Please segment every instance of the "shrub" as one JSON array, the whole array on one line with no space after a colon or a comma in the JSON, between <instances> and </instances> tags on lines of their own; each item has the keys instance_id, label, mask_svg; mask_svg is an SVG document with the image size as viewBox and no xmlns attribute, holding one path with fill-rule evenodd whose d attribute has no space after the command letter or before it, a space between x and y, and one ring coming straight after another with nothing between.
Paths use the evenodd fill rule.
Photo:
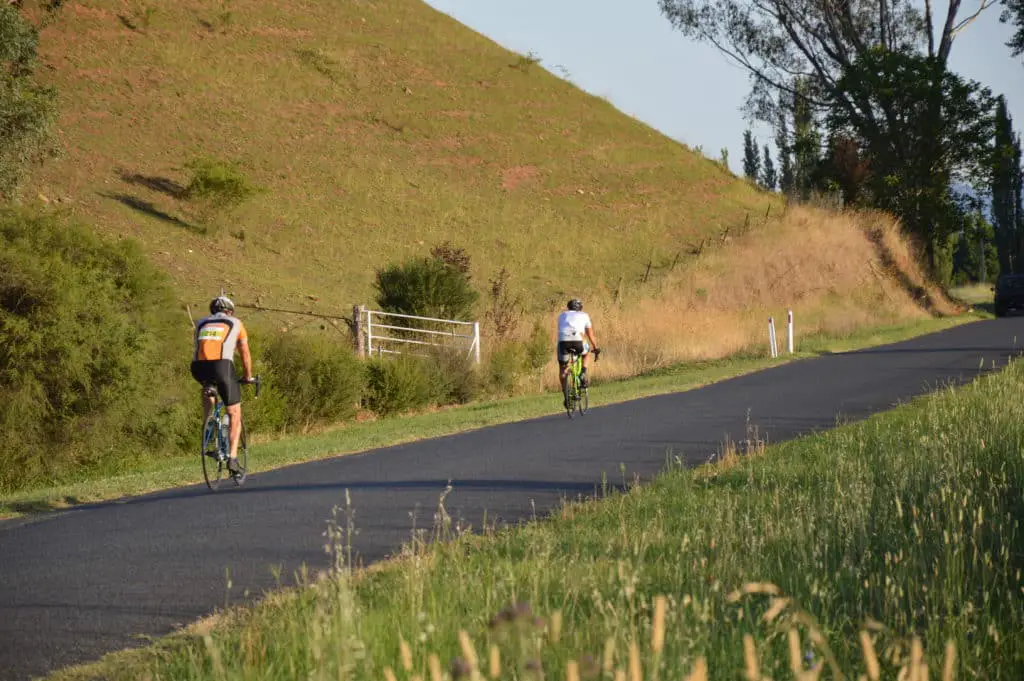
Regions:
<instances>
[{"instance_id":1,"label":"shrub","mask_svg":"<svg viewBox=\"0 0 1024 681\"><path fill-rule=\"evenodd\" d=\"M372 358L367 364L366 403L369 409L381 416L389 416L410 410L427 406L437 395L436 380L437 372L435 363L417 358L404 355L392 358Z\"/></svg>"},{"instance_id":2,"label":"shrub","mask_svg":"<svg viewBox=\"0 0 1024 681\"><path fill-rule=\"evenodd\" d=\"M265 339L273 337L271 332L265 330L258 325L246 322L249 338L249 345L253 363L253 371L261 377L261 388L259 400L250 399L252 393L243 391L244 415L247 432L251 434L280 433L288 426L288 402L281 388L274 368L267 359L267 351L271 342Z\"/></svg>"},{"instance_id":3,"label":"shrub","mask_svg":"<svg viewBox=\"0 0 1024 681\"><path fill-rule=\"evenodd\" d=\"M449 240L443 243L435 246L431 249L430 254L433 258L441 261L450 267L469 277L471 261L470 257L464 248L454 246Z\"/></svg>"},{"instance_id":4,"label":"shrub","mask_svg":"<svg viewBox=\"0 0 1024 681\"><path fill-rule=\"evenodd\" d=\"M524 347L526 363L530 370L537 371L545 367L555 351L555 346L552 340L552 335L542 324L538 319L535 323L532 331L526 342Z\"/></svg>"},{"instance_id":5,"label":"shrub","mask_svg":"<svg viewBox=\"0 0 1024 681\"><path fill-rule=\"evenodd\" d=\"M10 489L41 478L59 479L88 467L108 465L113 458L136 458L142 453L176 449L188 441L189 409L185 396L187 374L181 368L187 361L191 336L178 313L167 279L147 262L133 241L108 242L79 226L49 215L0 209L0 488Z\"/></svg>"},{"instance_id":6,"label":"shrub","mask_svg":"<svg viewBox=\"0 0 1024 681\"><path fill-rule=\"evenodd\" d=\"M480 378L472 361L463 350L452 348L442 348L437 351L431 359L433 372L434 390L435 398L438 404L466 404L478 396L482 387Z\"/></svg>"},{"instance_id":7,"label":"shrub","mask_svg":"<svg viewBox=\"0 0 1024 681\"><path fill-rule=\"evenodd\" d=\"M0 132L0 196L11 194L19 184L29 163L41 156L46 147L57 111L55 90L39 85L33 78L39 32L26 21L15 7L4 2L0 6Z\"/></svg>"},{"instance_id":8,"label":"shrub","mask_svg":"<svg viewBox=\"0 0 1024 681\"><path fill-rule=\"evenodd\" d=\"M401 264L389 266L377 271L375 284L378 305L382 311L447 319L470 319L479 294L470 286L468 273L435 258L412 258Z\"/></svg>"},{"instance_id":9,"label":"shrub","mask_svg":"<svg viewBox=\"0 0 1024 681\"><path fill-rule=\"evenodd\" d=\"M285 423L290 426L307 427L311 425L344 420L355 415L365 384L364 364L356 358L350 347L325 335L315 334L311 335L284 333L275 338L267 347L263 355L269 365L269 386L271 395L277 390L284 402Z\"/></svg>"},{"instance_id":10,"label":"shrub","mask_svg":"<svg viewBox=\"0 0 1024 681\"><path fill-rule=\"evenodd\" d=\"M509 338L514 334L523 312L521 295L510 290L509 283L510 273L503 267L495 278L489 282L490 286L488 292L486 316L493 326L496 338L501 339Z\"/></svg>"},{"instance_id":11,"label":"shrub","mask_svg":"<svg viewBox=\"0 0 1024 681\"><path fill-rule=\"evenodd\" d=\"M524 344L516 342L508 342L500 345L491 353L488 364L488 373L490 385L495 392L501 395L508 396L512 395L519 383L520 378L526 371L526 356Z\"/></svg>"},{"instance_id":12,"label":"shrub","mask_svg":"<svg viewBox=\"0 0 1024 681\"><path fill-rule=\"evenodd\" d=\"M185 197L200 204L201 211L207 219L214 213L226 211L235 208L262 190L247 179L237 163L210 158L199 158L187 163L186 168L192 173L185 189Z\"/></svg>"}]
</instances>

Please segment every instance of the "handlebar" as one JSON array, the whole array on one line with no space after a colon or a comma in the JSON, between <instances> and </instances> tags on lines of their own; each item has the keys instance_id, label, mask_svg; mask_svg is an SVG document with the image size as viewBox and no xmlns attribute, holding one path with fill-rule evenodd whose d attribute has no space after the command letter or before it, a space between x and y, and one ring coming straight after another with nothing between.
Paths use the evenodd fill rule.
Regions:
<instances>
[{"instance_id":1,"label":"handlebar","mask_svg":"<svg viewBox=\"0 0 1024 681\"><path fill-rule=\"evenodd\" d=\"M261 379L260 375L255 375L252 379L248 380L242 379L239 383L255 385L255 398L258 398L260 393L261 387Z\"/></svg>"}]
</instances>

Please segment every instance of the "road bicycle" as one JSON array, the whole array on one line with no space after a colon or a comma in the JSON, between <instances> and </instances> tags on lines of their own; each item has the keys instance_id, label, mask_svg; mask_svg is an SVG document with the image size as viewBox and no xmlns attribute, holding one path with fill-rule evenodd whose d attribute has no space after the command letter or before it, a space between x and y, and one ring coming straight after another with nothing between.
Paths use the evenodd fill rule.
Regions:
<instances>
[{"instance_id":1,"label":"road bicycle","mask_svg":"<svg viewBox=\"0 0 1024 681\"><path fill-rule=\"evenodd\" d=\"M230 448L230 417L215 385L204 385L203 390L204 398L212 396L215 400L214 406L203 426L201 456L204 478L210 490L216 491L229 476L237 487L243 485L247 476L247 444L245 422L243 417L238 446L238 463L240 471L236 473L229 470L228 463ZM259 397L261 385L261 378L257 375L250 381L239 381L243 384L253 384L255 388L255 397Z\"/></svg>"},{"instance_id":2,"label":"road bicycle","mask_svg":"<svg viewBox=\"0 0 1024 681\"><path fill-rule=\"evenodd\" d=\"M563 389L564 397L564 403L569 419L574 418L574 411L582 415L587 412L589 405L588 388L583 386L581 380L582 364L582 354L574 347L569 349L570 359L568 372ZM592 352L596 363L599 359L601 350L595 348Z\"/></svg>"}]
</instances>

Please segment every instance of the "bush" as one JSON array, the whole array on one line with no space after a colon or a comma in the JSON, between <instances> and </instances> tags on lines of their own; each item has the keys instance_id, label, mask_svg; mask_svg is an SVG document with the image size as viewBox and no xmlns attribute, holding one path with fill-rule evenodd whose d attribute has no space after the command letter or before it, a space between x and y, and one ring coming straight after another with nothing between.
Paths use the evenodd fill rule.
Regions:
<instances>
[{"instance_id":1,"label":"bush","mask_svg":"<svg viewBox=\"0 0 1024 681\"><path fill-rule=\"evenodd\" d=\"M491 282L488 292L486 317L493 325L495 337L500 340L511 337L515 332L523 312L521 295L510 290L509 282L511 274L503 267Z\"/></svg>"},{"instance_id":2,"label":"bush","mask_svg":"<svg viewBox=\"0 0 1024 681\"><path fill-rule=\"evenodd\" d=\"M50 137L50 132L57 113L56 93L53 89L39 85L33 78L39 32L24 20L16 8L5 2L0 7L0 132L0 196L11 194L19 184L29 163L41 157Z\"/></svg>"},{"instance_id":3,"label":"bush","mask_svg":"<svg viewBox=\"0 0 1024 681\"><path fill-rule=\"evenodd\" d=\"M259 374L261 381L261 389L259 399L250 399L252 393L243 388L244 416L247 432L251 434L282 433L288 425L288 402L280 386L274 369L267 358L267 350L271 342L264 338L273 338L271 332L265 331L258 325L246 322L249 338L249 344L254 374Z\"/></svg>"},{"instance_id":4,"label":"bush","mask_svg":"<svg viewBox=\"0 0 1024 681\"><path fill-rule=\"evenodd\" d=\"M437 381L437 364L428 360L403 355L392 358L372 358L367 364L367 382L365 395L368 408L381 416L388 416L427 406L438 396Z\"/></svg>"},{"instance_id":5,"label":"bush","mask_svg":"<svg viewBox=\"0 0 1024 681\"><path fill-rule=\"evenodd\" d=\"M167 279L148 263L132 241L106 242L78 225L67 223L52 215L0 209L0 489L11 489L42 478L59 479L87 467L111 464L111 458L134 459L142 452L158 452L183 446L191 432L186 394L187 374L181 368L189 356L191 335L178 312Z\"/></svg>"},{"instance_id":6,"label":"bush","mask_svg":"<svg viewBox=\"0 0 1024 681\"><path fill-rule=\"evenodd\" d=\"M533 371L537 371L545 367L555 352L555 346L552 339L552 335L538 320L534 325L533 329L525 344L525 357L528 368Z\"/></svg>"},{"instance_id":7,"label":"bush","mask_svg":"<svg viewBox=\"0 0 1024 681\"><path fill-rule=\"evenodd\" d=\"M438 350L431 359L432 364L435 398L438 404L466 404L478 396L482 387L479 375L471 359L464 351L452 348L444 348Z\"/></svg>"},{"instance_id":8,"label":"bush","mask_svg":"<svg viewBox=\"0 0 1024 681\"><path fill-rule=\"evenodd\" d=\"M488 375L492 389L500 395L509 396L513 394L519 383L520 377L526 373L527 365L525 347L522 343L514 342L507 342L497 347L491 354L488 364Z\"/></svg>"},{"instance_id":9,"label":"bush","mask_svg":"<svg viewBox=\"0 0 1024 681\"><path fill-rule=\"evenodd\" d=\"M387 312L424 316L445 319L467 319L471 317L479 295L471 286L467 272L446 263L440 258L413 258L400 265L392 265L377 271L375 285L377 293L377 303L380 309Z\"/></svg>"},{"instance_id":10,"label":"bush","mask_svg":"<svg viewBox=\"0 0 1024 681\"><path fill-rule=\"evenodd\" d=\"M268 384L270 396L277 392L284 403L284 420L287 425L305 428L313 424L341 421L352 417L356 414L366 381L364 365L347 345L324 335L309 335L286 333L278 336L268 345L263 355L269 367Z\"/></svg>"},{"instance_id":11,"label":"bush","mask_svg":"<svg viewBox=\"0 0 1024 681\"><path fill-rule=\"evenodd\" d=\"M198 158L185 165L191 172L191 177L185 189L185 197L200 204L201 218L210 219L214 214L235 208L262 190L247 179L237 163L208 158Z\"/></svg>"}]
</instances>

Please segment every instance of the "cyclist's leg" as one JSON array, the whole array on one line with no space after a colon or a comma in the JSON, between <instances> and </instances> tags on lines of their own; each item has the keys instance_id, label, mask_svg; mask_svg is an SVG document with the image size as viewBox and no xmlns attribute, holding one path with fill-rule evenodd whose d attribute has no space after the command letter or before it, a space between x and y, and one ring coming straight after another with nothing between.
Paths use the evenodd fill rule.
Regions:
<instances>
[{"instance_id":1,"label":"cyclist's leg","mask_svg":"<svg viewBox=\"0 0 1024 681\"><path fill-rule=\"evenodd\" d=\"M207 421L215 403L215 396L207 394L206 389L208 385L216 384L217 378L215 372L211 371L212 367L210 367L208 363L199 361L193 361L190 367L190 371L193 377L201 385L201 399L203 406L203 424Z\"/></svg>"},{"instance_id":2,"label":"cyclist's leg","mask_svg":"<svg viewBox=\"0 0 1024 681\"><path fill-rule=\"evenodd\" d=\"M241 402L233 405L227 406L226 409L230 417L230 451L229 456L232 460L237 458L237 452L241 433L242 421Z\"/></svg>"},{"instance_id":3,"label":"cyclist's leg","mask_svg":"<svg viewBox=\"0 0 1024 681\"><path fill-rule=\"evenodd\" d=\"M590 359L590 347L588 342L584 340L582 343L582 358L581 381L582 387L588 387L589 382L587 373Z\"/></svg>"},{"instance_id":4,"label":"cyclist's leg","mask_svg":"<svg viewBox=\"0 0 1024 681\"><path fill-rule=\"evenodd\" d=\"M566 383L571 366L571 357L566 348L566 343L563 341L559 341L557 346L556 357L558 361L559 368L560 388L564 395Z\"/></svg>"},{"instance_id":5,"label":"cyclist's leg","mask_svg":"<svg viewBox=\"0 0 1024 681\"><path fill-rule=\"evenodd\" d=\"M229 360L219 360L217 364L218 384L218 391L225 405L226 410L230 418L230 446L229 455L230 459L236 459L242 425L241 404L241 388L234 370L233 362Z\"/></svg>"}]
</instances>

